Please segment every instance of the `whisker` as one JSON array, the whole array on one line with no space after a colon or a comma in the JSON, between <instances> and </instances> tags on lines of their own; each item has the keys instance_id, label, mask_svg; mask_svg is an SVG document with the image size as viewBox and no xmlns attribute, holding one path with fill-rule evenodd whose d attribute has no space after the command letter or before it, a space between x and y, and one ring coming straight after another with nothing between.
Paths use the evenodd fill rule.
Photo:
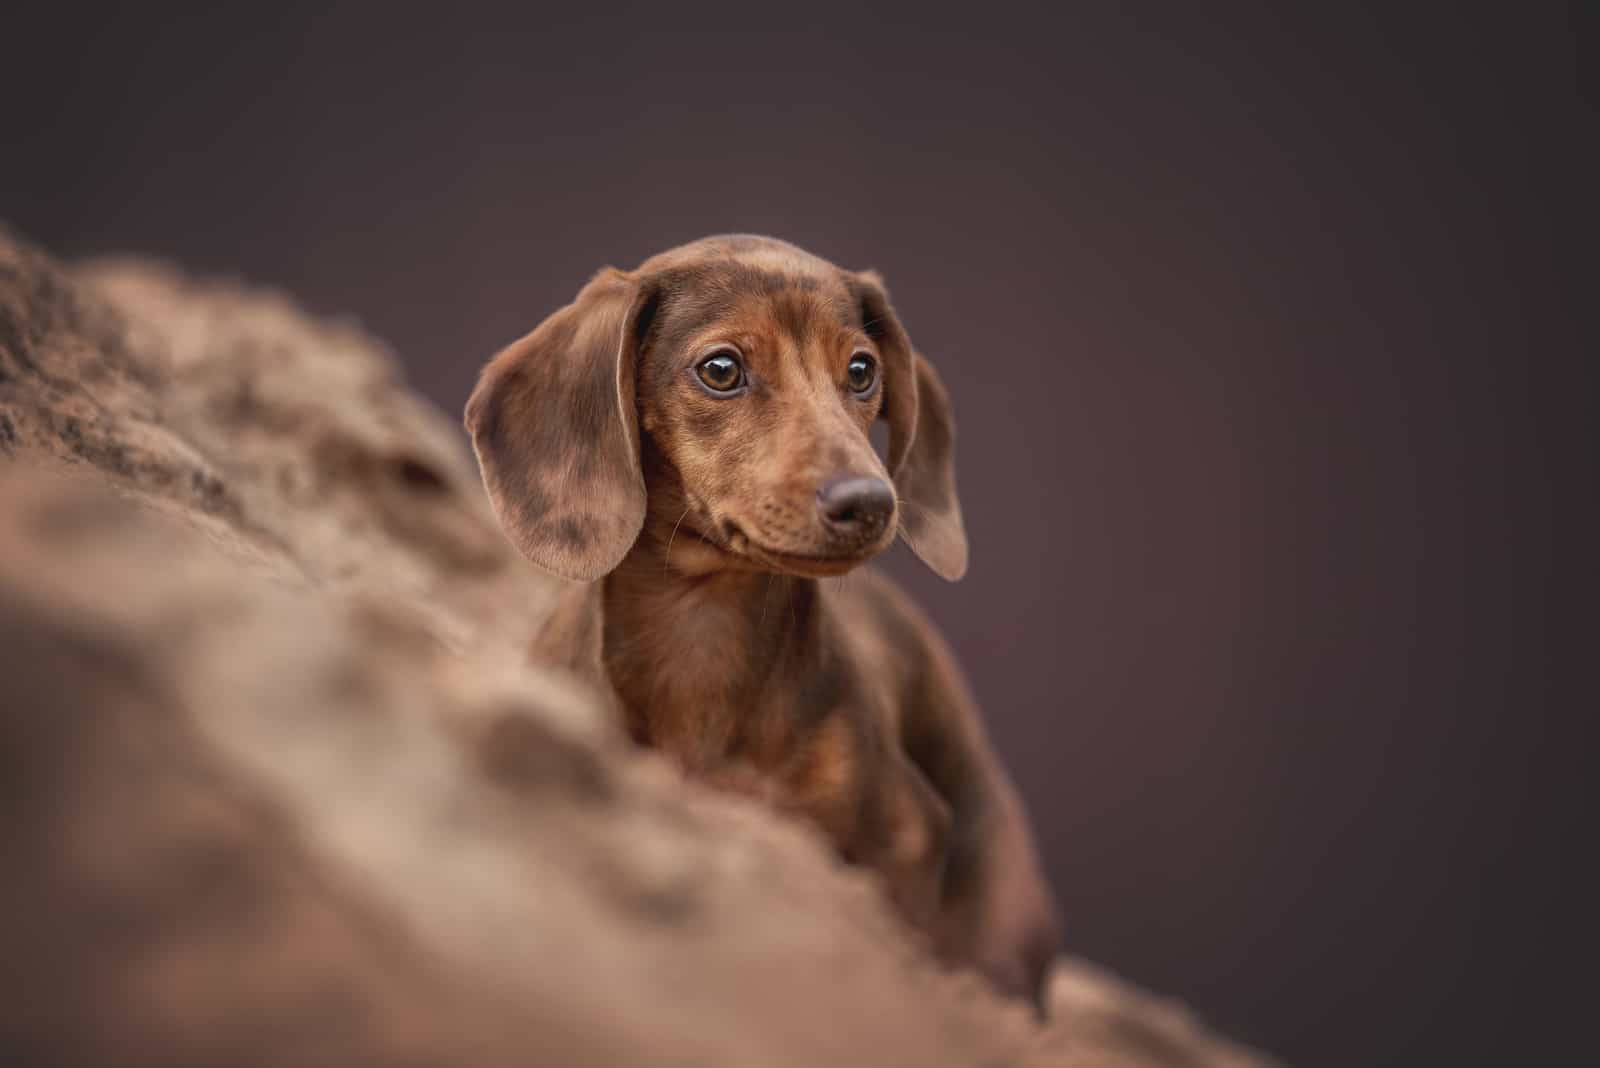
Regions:
<instances>
[{"instance_id":1,"label":"whisker","mask_svg":"<svg viewBox=\"0 0 1600 1068\"><path fill-rule=\"evenodd\" d=\"M668 544L664 553L663 568L663 575L668 570L670 563L670 553L677 531L686 517L691 506L686 505L686 508L675 525L670 535Z\"/></svg>"},{"instance_id":2,"label":"whisker","mask_svg":"<svg viewBox=\"0 0 1600 1068\"><path fill-rule=\"evenodd\" d=\"M900 523L897 527L898 534L905 539L915 553L920 556L921 552L916 543L905 526Z\"/></svg>"}]
</instances>

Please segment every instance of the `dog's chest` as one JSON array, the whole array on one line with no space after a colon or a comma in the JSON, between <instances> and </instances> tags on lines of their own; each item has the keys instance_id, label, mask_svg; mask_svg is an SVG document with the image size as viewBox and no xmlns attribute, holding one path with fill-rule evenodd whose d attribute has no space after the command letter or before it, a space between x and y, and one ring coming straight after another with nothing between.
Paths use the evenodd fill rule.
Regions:
<instances>
[{"instance_id":1,"label":"dog's chest","mask_svg":"<svg viewBox=\"0 0 1600 1068\"><path fill-rule=\"evenodd\" d=\"M612 683L626 711L630 730L638 740L666 753L692 774L706 775L735 762L760 773L781 774L796 761L831 717L854 716L846 667L819 638L811 604L776 602L785 615L766 624L723 599L709 597L607 612L604 660Z\"/></svg>"},{"instance_id":2,"label":"dog's chest","mask_svg":"<svg viewBox=\"0 0 1600 1068\"><path fill-rule=\"evenodd\" d=\"M628 726L636 739L666 753L691 773L709 772L734 760L759 770L777 772L804 743L811 725L825 718L830 710L817 704L815 688L783 671L762 678L721 665L689 665L675 657L647 662L625 655L607 657L607 671L626 711Z\"/></svg>"}]
</instances>

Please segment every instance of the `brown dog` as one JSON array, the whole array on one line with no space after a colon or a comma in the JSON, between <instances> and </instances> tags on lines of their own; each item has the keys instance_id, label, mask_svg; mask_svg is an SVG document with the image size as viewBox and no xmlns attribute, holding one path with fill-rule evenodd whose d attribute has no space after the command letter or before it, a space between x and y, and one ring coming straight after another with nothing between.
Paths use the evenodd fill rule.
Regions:
<instances>
[{"instance_id":1,"label":"brown dog","mask_svg":"<svg viewBox=\"0 0 1600 1068\"><path fill-rule=\"evenodd\" d=\"M560 575L595 585L553 622L545 647L580 670L585 657L570 642L587 637L590 666L613 686L632 734L702 780L762 797L819 824L846 858L880 872L894 901L948 962L974 964L1004 990L1037 999L1058 938L1055 915L1017 794L988 744L978 712L944 644L903 595L878 576L825 589L816 579L850 572L901 534L926 565L950 581L965 572L967 547L953 476L953 430L947 395L931 365L913 349L875 274L847 272L778 240L737 236L705 239L656 256L632 272L604 269L576 298L486 366L465 414L491 500L512 540L532 561ZM868 439L880 415L890 426L887 469Z\"/></svg>"}]
</instances>

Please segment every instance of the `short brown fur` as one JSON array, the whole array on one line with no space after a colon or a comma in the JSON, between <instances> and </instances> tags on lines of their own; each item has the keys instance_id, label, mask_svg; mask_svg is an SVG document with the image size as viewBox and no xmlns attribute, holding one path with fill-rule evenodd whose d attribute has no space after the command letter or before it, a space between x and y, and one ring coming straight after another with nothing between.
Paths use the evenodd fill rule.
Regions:
<instances>
[{"instance_id":1,"label":"short brown fur","mask_svg":"<svg viewBox=\"0 0 1600 1068\"><path fill-rule=\"evenodd\" d=\"M1017 794L987 741L978 710L943 642L905 597L870 570L831 586L818 579L851 571L900 534L934 571L954 581L966 570L966 543L953 476L953 426L945 391L930 363L913 349L876 274L846 272L779 240L740 235L702 240L656 256L631 272L604 270L565 308L489 363L466 410L491 499L513 541L538 564L580 582L538 642L541 655L607 682L635 739L661 750L693 778L758 798L816 823L847 859L880 872L892 900L948 962L974 965L1004 991L1039 999L1058 935L1055 912ZM880 524L819 519L823 486L845 477L893 486L892 515ZM736 355L745 377L742 392L723 396L696 381L698 364L717 352ZM869 360L878 377L866 392L845 385L851 359ZM891 427L887 463L872 450L867 432L878 417Z\"/></svg>"}]
</instances>

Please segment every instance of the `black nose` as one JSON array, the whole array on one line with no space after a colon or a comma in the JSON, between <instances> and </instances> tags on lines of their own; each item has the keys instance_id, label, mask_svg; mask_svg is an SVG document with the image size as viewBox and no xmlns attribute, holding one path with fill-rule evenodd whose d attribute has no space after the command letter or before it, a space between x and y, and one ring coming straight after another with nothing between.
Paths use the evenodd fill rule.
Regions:
<instances>
[{"instance_id":1,"label":"black nose","mask_svg":"<svg viewBox=\"0 0 1600 1068\"><path fill-rule=\"evenodd\" d=\"M880 533L895 511L895 496L891 487L881 479L868 476L845 475L833 478L825 482L818 491L819 508L826 524L836 532L861 537L870 537Z\"/></svg>"}]
</instances>

